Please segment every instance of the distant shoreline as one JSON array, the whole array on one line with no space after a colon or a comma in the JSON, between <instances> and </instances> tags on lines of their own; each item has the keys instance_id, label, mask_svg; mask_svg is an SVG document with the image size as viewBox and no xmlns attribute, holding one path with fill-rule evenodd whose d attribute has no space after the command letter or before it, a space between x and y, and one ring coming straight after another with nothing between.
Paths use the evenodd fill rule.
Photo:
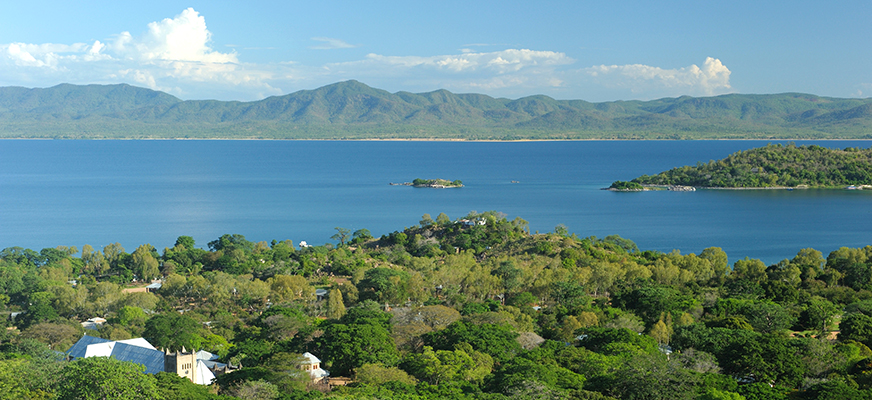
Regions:
<instances>
[{"instance_id":1,"label":"distant shoreline","mask_svg":"<svg viewBox=\"0 0 872 400\"><path fill-rule=\"evenodd\" d=\"M530 142L616 142L620 141L627 142L659 141L663 142L708 141L834 141L849 141L872 142L872 139L834 138L715 138L693 139L625 139L603 138L567 139L514 139L510 140L498 139L469 139L447 138L366 138L344 139L282 138L241 138L219 137L191 138L163 138L157 137L135 138L62 138L34 137L0 137L0 140L48 140L71 141L306 141L329 142L368 142L372 141L391 142L466 142L497 143Z\"/></svg>"}]
</instances>

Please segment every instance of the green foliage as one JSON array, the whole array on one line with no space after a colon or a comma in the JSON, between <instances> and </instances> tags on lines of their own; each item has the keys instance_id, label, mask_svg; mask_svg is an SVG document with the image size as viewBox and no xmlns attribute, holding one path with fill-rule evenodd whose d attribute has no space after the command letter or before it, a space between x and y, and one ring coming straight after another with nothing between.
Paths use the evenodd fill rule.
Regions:
<instances>
[{"instance_id":1,"label":"green foliage","mask_svg":"<svg viewBox=\"0 0 872 400\"><path fill-rule=\"evenodd\" d=\"M353 232L352 237L352 244L358 244L363 243L374 238L371 233L367 228L363 228Z\"/></svg>"},{"instance_id":2,"label":"green foliage","mask_svg":"<svg viewBox=\"0 0 872 400\"><path fill-rule=\"evenodd\" d=\"M29 311L16 319L21 335L0 329L0 398L58 398L66 364L53 361L83 332L77 320L100 314L109 320L96 334L113 340L144 336L158 348L208 349L243 369L219 377L220 393L245 398L454 398L458 399L559 398L759 398L783 399L793 389L792 398L856 398L872 387L872 293L869 289L872 248L839 248L826 258L814 249L801 249L795 258L767 266L755 259L739 259L730 270L726 252L713 246L698 255L641 251L634 242L615 235L580 239L570 233L529 235L522 220L508 221L502 214L492 211L464 216L484 224L453 223L444 215L373 241L368 232L354 232L355 246L294 248L290 241L250 243L240 235L223 235L206 250L193 248L193 240L183 236L161 256L148 244L127 255L119 244L110 244L101 253L86 245L78 259L70 246L37 251L18 248L0 249L0 304L10 310ZM332 376L355 376L359 382L323 395L311 389L307 375L298 368L299 354L308 351L321 358ZM150 258L162 262L161 271L170 271L158 293L122 293L119 283L143 271L136 263ZM157 383L158 397L220 398L169 375L145 376ZM811 337L839 326L839 341ZM330 288L328 301L315 301L314 287ZM668 343L674 351L668 358L657 345ZM66 282L75 275L80 283L74 288Z\"/></svg>"},{"instance_id":3,"label":"green foliage","mask_svg":"<svg viewBox=\"0 0 872 400\"><path fill-rule=\"evenodd\" d=\"M56 361L43 358L16 357L0 361L0 400L39 399L53 399L54 390L60 380L60 372L64 365Z\"/></svg>"},{"instance_id":4,"label":"green foliage","mask_svg":"<svg viewBox=\"0 0 872 400\"><path fill-rule=\"evenodd\" d=\"M200 336L201 328L201 324L186 314L172 313L155 315L146 322L143 337L150 343L157 348L173 351L180 351L183 347L188 350L199 349L204 339Z\"/></svg>"},{"instance_id":5,"label":"green foliage","mask_svg":"<svg viewBox=\"0 0 872 400\"><path fill-rule=\"evenodd\" d=\"M225 399L224 397L213 394L209 386L195 384L188 379L181 377L174 373L163 372L159 372L154 375L155 381L160 398L178 400L216 400Z\"/></svg>"},{"instance_id":6,"label":"green foliage","mask_svg":"<svg viewBox=\"0 0 872 400\"><path fill-rule=\"evenodd\" d=\"M741 385L737 388L737 392L742 395L748 400L788 400L788 395L791 391L787 388L775 385L775 386L765 382L755 382Z\"/></svg>"},{"instance_id":7,"label":"green foliage","mask_svg":"<svg viewBox=\"0 0 872 400\"><path fill-rule=\"evenodd\" d=\"M872 392L865 390L861 390L847 382L840 380L832 380L812 386L801 393L801 398L811 400L867 400L872 398Z\"/></svg>"},{"instance_id":8,"label":"green foliage","mask_svg":"<svg viewBox=\"0 0 872 400\"><path fill-rule=\"evenodd\" d=\"M720 326L734 329L748 329L744 327L738 328L738 326L746 323L748 327L763 333L770 333L791 328L797 320L796 316L779 304L771 302L722 298L718 300L712 310L713 314L719 316L713 322L719 319L721 323L709 323L708 326ZM740 319L745 322L729 323L729 320L737 321Z\"/></svg>"},{"instance_id":9,"label":"green foliage","mask_svg":"<svg viewBox=\"0 0 872 400\"><path fill-rule=\"evenodd\" d=\"M648 326L652 325L665 313L675 315L676 317L695 306L696 302L692 297L683 295L673 288L665 286L646 286L634 290L624 294L616 294L615 298L615 302L622 305L626 308L632 310L643 319Z\"/></svg>"},{"instance_id":10,"label":"green foliage","mask_svg":"<svg viewBox=\"0 0 872 400\"><path fill-rule=\"evenodd\" d=\"M345 228L337 227L333 228L338 232L330 237L331 239L339 241L341 246L345 245L345 242L348 240L352 230Z\"/></svg>"},{"instance_id":11,"label":"green foliage","mask_svg":"<svg viewBox=\"0 0 872 400\"><path fill-rule=\"evenodd\" d=\"M57 391L59 400L107 400L111 399L124 400L133 400L137 399L150 400L163 398L158 389L154 377L143 373L145 367L136 364L103 357L89 357L72 362L63 369Z\"/></svg>"},{"instance_id":12,"label":"green foliage","mask_svg":"<svg viewBox=\"0 0 872 400\"><path fill-rule=\"evenodd\" d=\"M361 324L378 326L386 330L390 330L391 324L391 314L387 312L382 311L379 304L371 301L363 301L356 307L346 310L346 314L342 316L339 322L343 324Z\"/></svg>"},{"instance_id":13,"label":"green foliage","mask_svg":"<svg viewBox=\"0 0 872 400\"><path fill-rule=\"evenodd\" d=\"M131 325L141 326L146 322L147 316L141 308L133 306L124 306L118 311L117 318L119 323L126 326Z\"/></svg>"},{"instance_id":14,"label":"green foliage","mask_svg":"<svg viewBox=\"0 0 872 400\"><path fill-rule=\"evenodd\" d=\"M597 377L591 381L589 387L621 399L695 399L699 390L703 377L699 374L683 367L679 361L674 359L668 359L665 355L657 353L629 357L611 374Z\"/></svg>"},{"instance_id":15,"label":"green foliage","mask_svg":"<svg viewBox=\"0 0 872 400\"><path fill-rule=\"evenodd\" d=\"M31 293L26 313L17 320L19 328L26 328L34 324L40 323L57 321L60 318L56 310L51 304L56 299L53 293L46 291Z\"/></svg>"},{"instance_id":16,"label":"green foliage","mask_svg":"<svg viewBox=\"0 0 872 400\"><path fill-rule=\"evenodd\" d=\"M21 337L37 340L48 345L52 350L65 350L79 339L83 334L81 326L77 324L61 323L52 323L42 322L44 323L33 324L21 332Z\"/></svg>"},{"instance_id":17,"label":"green foliage","mask_svg":"<svg viewBox=\"0 0 872 400\"><path fill-rule=\"evenodd\" d=\"M640 191L644 189L644 188L640 183L636 182L618 181L614 181L608 188L620 191Z\"/></svg>"},{"instance_id":18,"label":"green foliage","mask_svg":"<svg viewBox=\"0 0 872 400\"><path fill-rule=\"evenodd\" d=\"M338 289L334 289L329 292L327 314L326 313L327 318L334 319L338 319L345 315L346 309L342 299L342 293Z\"/></svg>"},{"instance_id":19,"label":"green foliage","mask_svg":"<svg viewBox=\"0 0 872 400\"><path fill-rule=\"evenodd\" d=\"M624 353L647 354L654 354L658 353L658 344L654 339L646 335L641 335L635 332L625 328L589 328L582 331L584 336L579 342L580 345L591 351L612 355L619 355Z\"/></svg>"},{"instance_id":20,"label":"green foliage","mask_svg":"<svg viewBox=\"0 0 872 400\"><path fill-rule=\"evenodd\" d=\"M645 175L631 181L642 184L665 185L682 185L702 187L794 187L802 185L810 187L842 187L850 185L872 184L872 149L859 150L853 149L838 150L828 149L815 145L804 146L771 144L764 147L737 152L722 160L677 168L652 176Z\"/></svg>"},{"instance_id":21,"label":"green foliage","mask_svg":"<svg viewBox=\"0 0 872 400\"><path fill-rule=\"evenodd\" d=\"M450 223L451 223L451 221L449 217L444 213L440 213L439 215L438 213L436 220L436 224L440 226L444 226Z\"/></svg>"},{"instance_id":22,"label":"green foliage","mask_svg":"<svg viewBox=\"0 0 872 400\"><path fill-rule=\"evenodd\" d=\"M723 391L713 388L711 388L702 395L698 397L698 400L746 400L745 397L737 393Z\"/></svg>"},{"instance_id":23,"label":"green foliage","mask_svg":"<svg viewBox=\"0 0 872 400\"><path fill-rule=\"evenodd\" d=\"M364 279L357 285L360 295L361 300L373 300L380 303L392 303L394 304L404 302L408 296L408 287L410 275L404 271L385 268L373 268L366 271L364 275Z\"/></svg>"},{"instance_id":24,"label":"green foliage","mask_svg":"<svg viewBox=\"0 0 872 400\"><path fill-rule=\"evenodd\" d=\"M399 361L399 354L396 348L388 330L379 325L361 324L362 323L340 324L331 324L324 328L324 332L318 342L324 359L328 364L331 372L339 376L348 376L357 368L367 364L379 363L386 366L395 366Z\"/></svg>"},{"instance_id":25,"label":"green foliage","mask_svg":"<svg viewBox=\"0 0 872 400\"><path fill-rule=\"evenodd\" d=\"M872 316L862 313L851 313L843 317L840 326L840 331L838 337L840 341L846 341L851 340L862 343L868 346L872 344Z\"/></svg>"},{"instance_id":26,"label":"green foliage","mask_svg":"<svg viewBox=\"0 0 872 400\"><path fill-rule=\"evenodd\" d=\"M154 247L148 244L146 244L138 247L131 256L132 256L132 266L139 279L148 282L159 275L159 265Z\"/></svg>"},{"instance_id":27,"label":"green foliage","mask_svg":"<svg viewBox=\"0 0 872 400\"><path fill-rule=\"evenodd\" d=\"M839 313L839 308L831 302L818 296L814 296L805 302L803 306L803 311L800 317L800 323L809 329L815 329L822 333L828 331L831 321Z\"/></svg>"},{"instance_id":28,"label":"green foliage","mask_svg":"<svg viewBox=\"0 0 872 400\"><path fill-rule=\"evenodd\" d=\"M507 394L511 394L533 383L543 385L552 390L565 391L579 390L583 388L585 381L585 377L560 366L549 363L538 362L524 357L516 357L503 365L494 374L489 386L495 390Z\"/></svg>"},{"instance_id":29,"label":"green foliage","mask_svg":"<svg viewBox=\"0 0 872 400\"><path fill-rule=\"evenodd\" d=\"M435 350L431 347L425 346L422 353L408 355L403 362L403 368L420 380L435 384L458 380L473 382L480 382L491 372L494 362L491 356L475 350L468 343L460 343L454 351L444 350Z\"/></svg>"},{"instance_id":30,"label":"green foliage","mask_svg":"<svg viewBox=\"0 0 872 400\"><path fill-rule=\"evenodd\" d=\"M735 342L718 358L725 372L737 377L752 377L756 380L764 382L772 382L789 387L797 387L808 368L801 360L802 347L800 343L780 336L766 334L741 342Z\"/></svg>"},{"instance_id":31,"label":"green foliage","mask_svg":"<svg viewBox=\"0 0 872 400\"><path fill-rule=\"evenodd\" d=\"M355 381L367 385L382 385L388 382L398 382L409 385L416 385L417 380L403 370L395 367L388 367L378 364L366 364L356 369L355 374Z\"/></svg>"},{"instance_id":32,"label":"green foliage","mask_svg":"<svg viewBox=\"0 0 872 400\"><path fill-rule=\"evenodd\" d=\"M452 350L461 343L469 343L473 349L486 353L498 361L506 361L521 349L516 339L518 335L511 327L487 323L479 324L471 324L461 321L456 321L441 331L428 333L423 336L425 344L429 345L438 350Z\"/></svg>"}]
</instances>

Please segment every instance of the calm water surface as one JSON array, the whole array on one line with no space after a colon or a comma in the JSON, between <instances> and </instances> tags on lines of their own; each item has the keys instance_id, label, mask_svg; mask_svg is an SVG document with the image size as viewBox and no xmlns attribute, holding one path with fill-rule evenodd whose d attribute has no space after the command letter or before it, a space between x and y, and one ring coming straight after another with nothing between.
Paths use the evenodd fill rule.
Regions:
<instances>
[{"instance_id":1,"label":"calm water surface","mask_svg":"<svg viewBox=\"0 0 872 400\"><path fill-rule=\"evenodd\" d=\"M532 231L548 232L561 223L580 236L616 234L635 241L641 249L698 253L709 246L723 247L732 261L748 256L770 263L794 256L801 248L813 247L827 254L840 246L859 247L872 244L872 192L830 190L724 191L617 193L599 190L614 181L724 157L736 151L762 146L769 141L611 141L498 143L337 141L64 141L0 140L0 248L18 246L35 249L90 244L96 248L118 241L129 251L146 242L160 249L171 246L179 235L193 236L201 248L224 233L238 233L253 241L289 239L317 244L327 243L337 227L369 230L377 236L416 224L426 212L434 218L442 211L454 219L473 211L494 210L529 221ZM438 190L387 185L419 178L462 179L466 188ZM871 146L865 141L797 141L835 148Z\"/></svg>"}]
</instances>

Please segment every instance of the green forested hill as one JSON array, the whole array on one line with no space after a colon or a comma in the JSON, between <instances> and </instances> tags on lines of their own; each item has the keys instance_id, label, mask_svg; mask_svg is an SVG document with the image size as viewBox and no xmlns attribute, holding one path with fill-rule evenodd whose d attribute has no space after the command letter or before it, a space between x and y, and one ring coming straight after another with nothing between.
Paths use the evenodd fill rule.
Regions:
<instances>
[{"instance_id":1,"label":"green forested hill","mask_svg":"<svg viewBox=\"0 0 872 400\"><path fill-rule=\"evenodd\" d=\"M541 94L513 100L478 94L456 94L442 89L428 93L388 92L355 81L348 81L251 102L200 100L183 101L165 93L126 85L96 85L80 86L65 84L46 89L0 88L0 137L102 138L216 138L352 139L375 138L490 139L499 140L526 139L613 139L779 138L872 138L872 99L840 99L793 93L766 95L745 95L737 94L700 98L686 96L648 101L623 101L594 103L578 100L557 100Z\"/></svg>"},{"instance_id":2,"label":"green forested hill","mask_svg":"<svg viewBox=\"0 0 872 400\"><path fill-rule=\"evenodd\" d=\"M688 254L642 250L631 240L615 236L580 238L559 224L552 233L530 234L527 221L489 210L452 220L445 214L421 216L420 223L375 239L367 229L336 228L335 244L296 247L291 240L252 243L240 234L225 234L201 247L189 236L179 236L171 249L144 244L129 252L116 242L101 248L65 246L37 250L15 247L0 249L0 360L0 399L353 400L357 399L448 400L568 399L575 400L865 400L872 397L872 246L838 249L826 255L808 247L773 265L710 247ZM63 352L86 335L111 340L142 338L158 349L208 350L231 368L211 385L197 385L173 372L144 373L145 367L112 356L67 360ZM335 386L316 384L302 362L304 353L315 355ZM97 316L105 318L96 330L85 329L80 322ZM162 279L159 290L140 291L155 278Z\"/></svg>"},{"instance_id":3,"label":"green forested hill","mask_svg":"<svg viewBox=\"0 0 872 400\"><path fill-rule=\"evenodd\" d=\"M76 118L93 115L106 115L111 113L144 108L171 105L182 101L166 93L131 86L126 84L112 85L94 85L80 86L68 84L62 84L48 89L30 89L18 87L8 87L0 88L0 118L16 117L20 119L34 118L43 119L55 119Z\"/></svg>"},{"instance_id":4,"label":"green forested hill","mask_svg":"<svg viewBox=\"0 0 872 400\"><path fill-rule=\"evenodd\" d=\"M867 149L847 148L843 150L829 149L814 145L806 146L771 144L765 147L737 152L721 160L677 168L652 176L645 175L632 181L642 184L737 188L746 187L795 187L803 185L811 187L842 187L850 185L872 185L872 148Z\"/></svg>"}]
</instances>

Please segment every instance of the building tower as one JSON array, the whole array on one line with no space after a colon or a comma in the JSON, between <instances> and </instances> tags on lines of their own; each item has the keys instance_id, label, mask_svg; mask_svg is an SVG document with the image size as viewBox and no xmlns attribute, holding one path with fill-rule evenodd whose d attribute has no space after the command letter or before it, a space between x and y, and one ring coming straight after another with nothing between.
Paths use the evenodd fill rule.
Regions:
<instances>
[{"instance_id":1,"label":"building tower","mask_svg":"<svg viewBox=\"0 0 872 400\"><path fill-rule=\"evenodd\" d=\"M172 352L166 351L164 361L164 370L167 372L173 372L180 376L192 381L194 381L194 370L196 366L195 356L193 352L187 352L184 346L181 351Z\"/></svg>"}]
</instances>

